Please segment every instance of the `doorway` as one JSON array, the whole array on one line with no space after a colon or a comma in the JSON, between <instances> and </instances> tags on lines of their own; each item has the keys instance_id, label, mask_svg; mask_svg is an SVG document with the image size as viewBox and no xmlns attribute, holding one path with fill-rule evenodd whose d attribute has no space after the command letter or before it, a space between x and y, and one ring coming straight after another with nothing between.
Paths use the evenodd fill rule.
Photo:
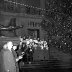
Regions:
<instances>
[{"instance_id":1,"label":"doorway","mask_svg":"<svg viewBox=\"0 0 72 72\"><path fill-rule=\"evenodd\" d=\"M40 33L39 29L28 29L28 35L33 38L40 38Z\"/></svg>"}]
</instances>

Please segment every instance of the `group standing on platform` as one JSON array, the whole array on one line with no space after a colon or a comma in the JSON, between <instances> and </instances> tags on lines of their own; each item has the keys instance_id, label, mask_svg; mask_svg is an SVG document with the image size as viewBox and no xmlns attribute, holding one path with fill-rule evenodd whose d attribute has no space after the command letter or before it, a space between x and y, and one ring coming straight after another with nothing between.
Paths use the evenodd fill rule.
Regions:
<instances>
[{"instance_id":1,"label":"group standing on platform","mask_svg":"<svg viewBox=\"0 0 72 72\"><path fill-rule=\"evenodd\" d=\"M24 61L26 60L26 57L28 57L27 61L30 61L28 62L32 61L32 56L33 58L32 54L33 56L33 50L35 47L36 49L38 45L39 47L40 45L41 49L46 48L48 51L48 46L46 41L42 41L38 39L39 40L35 39L27 38L27 40L24 36L23 38L21 37L20 36L20 41L19 45L14 45L12 41L7 41L9 42L0 44L1 45L0 56L0 72L19 72L20 70L19 64L21 60Z\"/></svg>"}]
</instances>

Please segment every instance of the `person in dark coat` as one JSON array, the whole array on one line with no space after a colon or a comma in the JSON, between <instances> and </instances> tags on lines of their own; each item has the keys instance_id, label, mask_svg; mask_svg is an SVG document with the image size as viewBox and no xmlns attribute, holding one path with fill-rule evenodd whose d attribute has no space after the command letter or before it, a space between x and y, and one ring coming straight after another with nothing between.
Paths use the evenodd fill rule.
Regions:
<instances>
[{"instance_id":1,"label":"person in dark coat","mask_svg":"<svg viewBox=\"0 0 72 72\"><path fill-rule=\"evenodd\" d=\"M0 66L1 68L0 72L15 72L19 72L18 64L16 63L20 60L19 59L23 58L20 56L17 58L15 51L13 49L13 43L10 41L8 42L4 45L2 51L1 49L1 54L0 58L2 55L2 62ZM1 71L1 70L2 70L3 71Z\"/></svg>"},{"instance_id":2,"label":"person in dark coat","mask_svg":"<svg viewBox=\"0 0 72 72\"><path fill-rule=\"evenodd\" d=\"M12 42L7 42L9 43L4 45L2 50L1 51L3 62L3 64L1 65L3 69L3 72L16 72L16 68L14 56L13 55L11 49L13 45ZM9 44L9 45L8 46L8 44ZM2 72L2 71L1 70L1 72Z\"/></svg>"},{"instance_id":3,"label":"person in dark coat","mask_svg":"<svg viewBox=\"0 0 72 72\"><path fill-rule=\"evenodd\" d=\"M4 66L3 63L4 62L3 59L3 49L4 51L3 46L5 43L1 41L0 42L0 72L5 72Z\"/></svg>"}]
</instances>

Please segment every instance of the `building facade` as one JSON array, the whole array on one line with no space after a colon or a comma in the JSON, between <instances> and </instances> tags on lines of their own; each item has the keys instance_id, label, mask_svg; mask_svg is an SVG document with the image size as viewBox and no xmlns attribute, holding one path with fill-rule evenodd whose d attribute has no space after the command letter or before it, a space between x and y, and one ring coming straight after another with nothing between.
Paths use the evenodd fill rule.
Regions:
<instances>
[{"instance_id":1,"label":"building facade","mask_svg":"<svg viewBox=\"0 0 72 72\"><path fill-rule=\"evenodd\" d=\"M1 34L5 36L11 36L11 37L15 36L16 35L17 36L23 36L21 37L26 36L30 36L34 38L35 37L36 38L45 39L45 34L46 32L42 29L40 25L43 18L44 18L43 15L44 12L41 10L37 8L41 8L44 9L45 7L45 2L44 4L45 0L32 0L34 1L28 0L21 0L23 1L17 0L13 0L10 2L6 1L2 1L0 8L0 14L1 12L0 17L0 24L6 26L10 25L10 23L13 23L15 25L16 23L16 26L21 26L22 24L23 28L17 29L16 29L15 33L16 31L15 35L14 35L14 32L12 31L1 31ZM16 3L24 4L26 5L23 6ZM14 21L16 22L11 21L12 19L16 19ZM13 3L14 1L15 3ZM28 4L28 8L27 6ZM36 8L33 8L34 7Z\"/></svg>"}]
</instances>

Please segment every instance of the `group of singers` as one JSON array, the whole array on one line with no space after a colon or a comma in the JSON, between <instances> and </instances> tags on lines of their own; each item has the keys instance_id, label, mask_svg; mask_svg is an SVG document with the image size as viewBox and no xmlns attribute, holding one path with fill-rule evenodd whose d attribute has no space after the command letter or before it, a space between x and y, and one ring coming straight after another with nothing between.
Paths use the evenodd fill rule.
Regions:
<instances>
[{"instance_id":1,"label":"group of singers","mask_svg":"<svg viewBox=\"0 0 72 72\"><path fill-rule=\"evenodd\" d=\"M20 70L22 69L20 69L20 65L19 64L21 60L24 63L25 60L28 60L28 62L31 62L33 60L33 56L32 56L33 55L33 48L32 47L37 47L38 44L41 45L44 43L44 45L43 45L44 48L44 45L45 45L46 48L48 48L48 46L47 46L47 42L44 41L36 40L36 39L30 39L30 38L27 39L24 37L24 38L22 38L20 37L20 43L18 45L14 45L14 43L12 41L9 41L5 43L2 42L0 43L0 72L19 72L19 71L21 72ZM23 44L23 43L26 43L26 44ZM26 57L28 57L26 58ZM28 59L27 59L28 58Z\"/></svg>"},{"instance_id":2,"label":"group of singers","mask_svg":"<svg viewBox=\"0 0 72 72\"><path fill-rule=\"evenodd\" d=\"M8 42L4 44L2 43L0 47L2 46L1 50L0 51L0 72L19 72L19 68L18 61L23 58L24 51L23 53L22 51L20 55L16 53L18 52L14 51L18 48L17 47L16 45L15 47L12 41L8 41ZM20 51L19 52L20 54Z\"/></svg>"},{"instance_id":3,"label":"group of singers","mask_svg":"<svg viewBox=\"0 0 72 72\"><path fill-rule=\"evenodd\" d=\"M30 52L29 53L30 49L28 48L27 47L24 43L23 45L24 38L21 38L20 36L20 43L17 45L13 45L15 44L11 41L9 41L5 43L1 42L0 45L0 72L21 72L21 70L19 64L21 60L24 64L24 61L27 61L28 59L29 63L32 58L31 54L32 56L32 51ZM30 58L26 59L27 55L29 57ZM27 52L27 53L24 52L28 51ZM25 41L26 41L26 40L25 39Z\"/></svg>"}]
</instances>

